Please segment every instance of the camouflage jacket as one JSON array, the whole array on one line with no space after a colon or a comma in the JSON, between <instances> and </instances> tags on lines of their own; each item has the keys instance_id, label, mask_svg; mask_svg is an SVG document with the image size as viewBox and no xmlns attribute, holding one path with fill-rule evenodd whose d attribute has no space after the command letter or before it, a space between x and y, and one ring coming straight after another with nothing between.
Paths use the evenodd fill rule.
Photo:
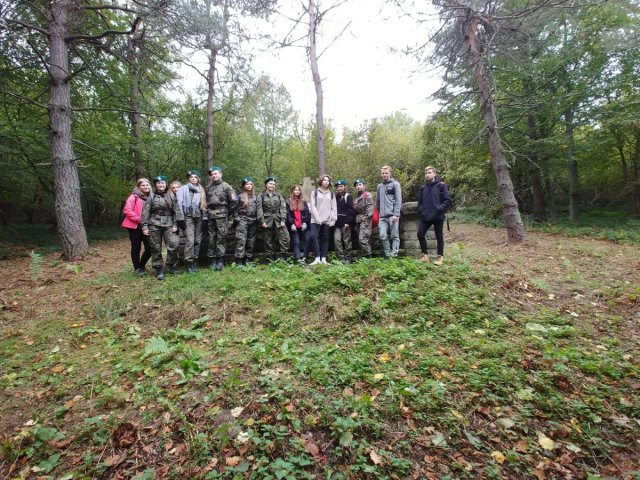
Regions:
<instances>
[{"instance_id":1,"label":"camouflage jacket","mask_svg":"<svg viewBox=\"0 0 640 480\"><path fill-rule=\"evenodd\" d=\"M169 192L163 194L151 193L144 204L141 215L141 223L143 229L147 229L150 225L164 227L168 227L177 226L177 222L184 219L183 213L178 206L178 202L175 195Z\"/></svg>"},{"instance_id":2,"label":"camouflage jacket","mask_svg":"<svg viewBox=\"0 0 640 480\"><path fill-rule=\"evenodd\" d=\"M279 226L280 222L286 221L286 203L281 194L276 192L271 194L264 192L258 196L257 207L257 217L259 225L265 224L270 228L274 222Z\"/></svg>"},{"instance_id":3,"label":"camouflage jacket","mask_svg":"<svg viewBox=\"0 0 640 480\"><path fill-rule=\"evenodd\" d=\"M255 221L257 217L257 197L253 194L248 196L248 204L245 208L242 198L242 194L238 194L237 199L238 205L235 216L235 220L245 219Z\"/></svg>"},{"instance_id":4,"label":"camouflage jacket","mask_svg":"<svg viewBox=\"0 0 640 480\"><path fill-rule=\"evenodd\" d=\"M236 195L232 187L227 182L219 181L221 182L207 184L205 188L207 207L207 216L209 219L218 218L224 218L228 216L233 216L237 205L237 200Z\"/></svg>"},{"instance_id":5,"label":"camouflage jacket","mask_svg":"<svg viewBox=\"0 0 640 480\"><path fill-rule=\"evenodd\" d=\"M374 202L372 197L368 192L364 192L361 194L359 194L355 201L356 223L361 223L373 217L374 207Z\"/></svg>"}]
</instances>

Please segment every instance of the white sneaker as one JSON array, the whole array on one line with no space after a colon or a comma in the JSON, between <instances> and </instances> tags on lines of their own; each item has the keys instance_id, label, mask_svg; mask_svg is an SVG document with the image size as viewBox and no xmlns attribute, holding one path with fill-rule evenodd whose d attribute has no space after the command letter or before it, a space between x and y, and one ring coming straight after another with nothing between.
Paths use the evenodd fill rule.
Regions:
<instances>
[{"instance_id":1,"label":"white sneaker","mask_svg":"<svg viewBox=\"0 0 640 480\"><path fill-rule=\"evenodd\" d=\"M321 264L326 265L329 263L327 261L326 258L322 258L321 260Z\"/></svg>"},{"instance_id":2,"label":"white sneaker","mask_svg":"<svg viewBox=\"0 0 640 480\"><path fill-rule=\"evenodd\" d=\"M310 264L310 266L314 266L320 264L321 262L321 261L320 257L316 257L314 261Z\"/></svg>"}]
</instances>

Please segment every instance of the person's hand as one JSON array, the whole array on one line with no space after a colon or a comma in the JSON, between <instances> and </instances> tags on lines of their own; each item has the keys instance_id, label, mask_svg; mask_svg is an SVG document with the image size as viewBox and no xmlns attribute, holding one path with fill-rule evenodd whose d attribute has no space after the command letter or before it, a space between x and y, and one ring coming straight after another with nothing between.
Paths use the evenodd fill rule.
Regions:
<instances>
[{"instance_id":1,"label":"person's hand","mask_svg":"<svg viewBox=\"0 0 640 480\"><path fill-rule=\"evenodd\" d=\"M291 226L291 230L292 232L296 232L297 230L295 225L293 223Z\"/></svg>"},{"instance_id":2,"label":"person's hand","mask_svg":"<svg viewBox=\"0 0 640 480\"><path fill-rule=\"evenodd\" d=\"M203 219L201 224L201 228L202 232L207 232L208 230L208 221L207 219Z\"/></svg>"},{"instance_id":3,"label":"person's hand","mask_svg":"<svg viewBox=\"0 0 640 480\"><path fill-rule=\"evenodd\" d=\"M172 226L171 229L173 233L176 233L178 231L178 227L176 226Z\"/></svg>"},{"instance_id":4,"label":"person's hand","mask_svg":"<svg viewBox=\"0 0 640 480\"><path fill-rule=\"evenodd\" d=\"M280 227L278 228L284 228L286 225L284 221L281 221L280 223Z\"/></svg>"},{"instance_id":5,"label":"person's hand","mask_svg":"<svg viewBox=\"0 0 640 480\"><path fill-rule=\"evenodd\" d=\"M329 227L334 227L335 225L335 221L332 221L328 223Z\"/></svg>"},{"instance_id":6,"label":"person's hand","mask_svg":"<svg viewBox=\"0 0 640 480\"><path fill-rule=\"evenodd\" d=\"M392 223L397 223L399 220L399 216L393 216L392 219Z\"/></svg>"},{"instance_id":7,"label":"person's hand","mask_svg":"<svg viewBox=\"0 0 640 480\"><path fill-rule=\"evenodd\" d=\"M179 229L183 230L181 231L186 231L187 227L186 225L186 221L184 220L180 220L177 222Z\"/></svg>"},{"instance_id":8,"label":"person's hand","mask_svg":"<svg viewBox=\"0 0 640 480\"><path fill-rule=\"evenodd\" d=\"M149 234L149 229L147 228L143 228L142 231L143 235L148 236Z\"/></svg>"},{"instance_id":9,"label":"person's hand","mask_svg":"<svg viewBox=\"0 0 640 480\"><path fill-rule=\"evenodd\" d=\"M265 229L267 228L267 224L263 222L261 226L264 230Z\"/></svg>"},{"instance_id":10,"label":"person's hand","mask_svg":"<svg viewBox=\"0 0 640 480\"><path fill-rule=\"evenodd\" d=\"M349 224L345 224L344 227L346 229L350 228L349 227Z\"/></svg>"},{"instance_id":11,"label":"person's hand","mask_svg":"<svg viewBox=\"0 0 640 480\"><path fill-rule=\"evenodd\" d=\"M307 227L307 225L308 224L304 223L302 225L302 230L303 232L306 231Z\"/></svg>"}]
</instances>

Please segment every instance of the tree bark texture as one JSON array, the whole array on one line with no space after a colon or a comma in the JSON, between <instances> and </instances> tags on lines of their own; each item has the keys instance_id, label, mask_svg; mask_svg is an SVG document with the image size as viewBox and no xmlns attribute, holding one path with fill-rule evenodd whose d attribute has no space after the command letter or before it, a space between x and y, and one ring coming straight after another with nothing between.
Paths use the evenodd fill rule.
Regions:
<instances>
[{"instance_id":1,"label":"tree bark texture","mask_svg":"<svg viewBox=\"0 0 640 480\"><path fill-rule=\"evenodd\" d=\"M579 187L578 164L574 157L575 148L574 137L574 111L570 108L565 111L564 117L565 123L565 133L567 144L567 162L569 186L570 216L570 221L576 223L579 221Z\"/></svg>"},{"instance_id":2,"label":"tree bark texture","mask_svg":"<svg viewBox=\"0 0 640 480\"><path fill-rule=\"evenodd\" d=\"M136 180L144 176L145 172L143 161L142 149L141 128L140 98L139 81L139 63L135 34L128 38L127 45L127 59L129 68L130 86L130 109L129 118L131 126L132 140L131 151L135 167L135 172Z\"/></svg>"},{"instance_id":3,"label":"tree bark texture","mask_svg":"<svg viewBox=\"0 0 640 480\"><path fill-rule=\"evenodd\" d=\"M309 40L309 59L316 95L316 130L319 176L326 175L326 157L325 134L323 114L323 95L322 82L318 67L317 50L317 28L320 20L319 18L316 0L309 0L308 10L309 14L309 30L308 34Z\"/></svg>"},{"instance_id":4,"label":"tree bark texture","mask_svg":"<svg viewBox=\"0 0 640 480\"><path fill-rule=\"evenodd\" d=\"M49 67L50 81L48 111L50 126L52 159L57 227L62 246L63 256L67 261L84 255L89 249L82 214L80 187L77 162L72 146L71 119L72 112L70 97L69 61L68 46L65 41L68 25L68 16L71 5L71 0L51 0L51 15L48 22L50 59Z\"/></svg>"},{"instance_id":5,"label":"tree bark texture","mask_svg":"<svg viewBox=\"0 0 640 480\"><path fill-rule=\"evenodd\" d=\"M482 55L477 43L477 30L480 20L470 12L464 24L465 41L468 46L468 57L474 71L479 93L481 105L481 111L488 136L489 147L491 152L493 168L497 183L499 197L502 207L509 241L513 243L525 241L525 232L509 171L510 168L505 156L502 141L499 134L495 109L495 105L487 76L484 71Z\"/></svg>"},{"instance_id":6,"label":"tree bark texture","mask_svg":"<svg viewBox=\"0 0 640 480\"><path fill-rule=\"evenodd\" d=\"M212 167L214 164L213 160L214 140L214 110L215 84L215 72L217 56L217 51L214 45L210 46L209 63L209 67L207 79L208 92L207 101L207 161L208 167Z\"/></svg>"}]
</instances>

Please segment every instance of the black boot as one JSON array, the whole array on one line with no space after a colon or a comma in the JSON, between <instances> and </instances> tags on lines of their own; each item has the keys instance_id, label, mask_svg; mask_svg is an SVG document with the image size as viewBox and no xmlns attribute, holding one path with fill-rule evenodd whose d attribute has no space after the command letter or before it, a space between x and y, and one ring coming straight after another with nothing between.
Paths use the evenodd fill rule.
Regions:
<instances>
[{"instance_id":1,"label":"black boot","mask_svg":"<svg viewBox=\"0 0 640 480\"><path fill-rule=\"evenodd\" d=\"M177 274L178 272L176 265L169 265L171 266L167 266L167 272L171 274Z\"/></svg>"},{"instance_id":2,"label":"black boot","mask_svg":"<svg viewBox=\"0 0 640 480\"><path fill-rule=\"evenodd\" d=\"M217 271L221 271L224 267L224 258L222 257L218 257L216 262L215 269Z\"/></svg>"},{"instance_id":3,"label":"black boot","mask_svg":"<svg viewBox=\"0 0 640 480\"><path fill-rule=\"evenodd\" d=\"M189 273L196 273L195 262L191 261L189 262L186 263L187 271Z\"/></svg>"},{"instance_id":4,"label":"black boot","mask_svg":"<svg viewBox=\"0 0 640 480\"><path fill-rule=\"evenodd\" d=\"M217 258L213 257L211 259L211 263L209 268L211 269L215 269L217 265Z\"/></svg>"},{"instance_id":5,"label":"black boot","mask_svg":"<svg viewBox=\"0 0 640 480\"><path fill-rule=\"evenodd\" d=\"M163 280L164 280L164 275L163 270L161 267L155 269L156 273L156 279L160 281Z\"/></svg>"},{"instance_id":6,"label":"black boot","mask_svg":"<svg viewBox=\"0 0 640 480\"><path fill-rule=\"evenodd\" d=\"M244 264L243 258L236 258L235 261L236 266L240 268L241 268L245 265Z\"/></svg>"}]
</instances>

